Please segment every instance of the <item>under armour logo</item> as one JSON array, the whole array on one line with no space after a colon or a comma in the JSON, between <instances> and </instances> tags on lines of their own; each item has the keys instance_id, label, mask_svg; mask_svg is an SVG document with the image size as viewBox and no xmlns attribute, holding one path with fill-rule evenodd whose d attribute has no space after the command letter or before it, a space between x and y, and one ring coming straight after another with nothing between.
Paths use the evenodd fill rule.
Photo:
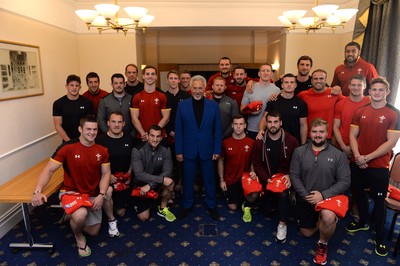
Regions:
<instances>
[{"instance_id":1,"label":"under armour logo","mask_svg":"<svg viewBox=\"0 0 400 266\"><path fill-rule=\"evenodd\" d=\"M270 148L267 148L267 151L270 151Z\"/></svg>"},{"instance_id":2,"label":"under armour logo","mask_svg":"<svg viewBox=\"0 0 400 266\"><path fill-rule=\"evenodd\" d=\"M228 147L228 151L232 151L233 149L234 148Z\"/></svg>"},{"instance_id":3,"label":"under armour logo","mask_svg":"<svg viewBox=\"0 0 400 266\"><path fill-rule=\"evenodd\" d=\"M342 204L341 200L336 200L338 208L339 206L340 208Z\"/></svg>"},{"instance_id":4,"label":"under armour logo","mask_svg":"<svg viewBox=\"0 0 400 266\"><path fill-rule=\"evenodd\" d=\"M157 159L158 161L162 161L164 159L162 157L158 157Z\"/></svg>"},{"instance_id":5,"label":"under armour logo","mask_svg":"<svg viewBox=\"0 0 400 266\"><path fill-rule=\"evenodd\" d=\"M129 144L127 143L126 142L125 147L129 147Z\"/></svg>"},{"instance_id":6,"label":"under armour logo","mask_svg":"<svg viewBox=\"0 0 400 266\"><path fill-rule=\"evenodd\" d=\"M75 155L75 159L79 159L80 157L80 155Z\"/></svg>"},{"instance_id":7,"label":"under armour logo","mask_svg":"<svg viewBox=\"0 0 400 266\"><path fill-rule=\"evenodd\" d=\"M330 94L326 96L329 98L331 98L333 96Z\"/></svg>"},{"instance_id":8,"label":"under armour logo","mask_svg":"<svg viewBox=\"0 0 400 266\"><path fill-rule=\"evenodd\" d=\"M361 119L366 119L366 116L361 116Z\"/></svg>"},{"instance_id":9,"label":"under armour logo","mask_svg":"<svg viewBox=\"0 0 400 266\"><path fill-rule=\"evenodd\" d=\"M298 109L298 106L293 106L293 109Z\"/></svg>"},{"instance_id":10,"label":"under armour logo","mask_svg":"<svg viewBox=\"0 0 400 266\"><path fill-rule=\"evenodd\" d=\"M146 101L142 99L142 100L139 101L142 103L144 103Z\"/></svg>"},{"instance_id":11,"label":"under armour logo","mask_svg":"<svg viewBox=\"0 0 400 266\"><path fill-rule=\"evenodd\" d=\"M327 158L328 163L329 162L333 162L333 158Z\"/></svg>"},{"instance_id":12,"label":"under armour logo","mask_svg":"<svg viewBox=\"0 0 400 266\"><path fill-rule=\"evenodd\" d=\"M80 106L81 111L82 110L86 108L84 106Z\"/></svg>"}]
</instances>

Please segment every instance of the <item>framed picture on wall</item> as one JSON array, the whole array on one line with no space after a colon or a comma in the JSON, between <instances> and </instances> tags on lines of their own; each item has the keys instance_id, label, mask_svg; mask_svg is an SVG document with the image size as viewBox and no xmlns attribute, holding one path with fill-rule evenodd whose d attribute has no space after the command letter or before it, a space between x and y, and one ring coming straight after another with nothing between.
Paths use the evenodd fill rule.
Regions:
<instances>
[{"instance_id":1,"label":"framed picture on wall","mask_svg":"<svg viewBox=\"0 0 400 266\"><path fill-rule=\"evenodd\" d=\"M42 95L44 94L40 57L40 50L38 46L31 45L0 40L0 101L5 100Z\"/></svg>"}]
</instances>

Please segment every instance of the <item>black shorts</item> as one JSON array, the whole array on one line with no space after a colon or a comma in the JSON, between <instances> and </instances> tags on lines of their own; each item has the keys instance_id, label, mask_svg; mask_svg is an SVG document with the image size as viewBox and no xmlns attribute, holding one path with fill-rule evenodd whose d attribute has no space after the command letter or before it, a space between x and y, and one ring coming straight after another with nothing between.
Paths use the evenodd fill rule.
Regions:
<instances>
[{"instance_id":1,"label":"black shorts","mask_svg":"<svg viewBox=\"0 0 400 266\"><path fill-rule=\"evenodd\" d=\"M238 204L242 202L243 198L243 189L242 187L241 180L231 185L227 185L227 191L223 191L223 193L227 203L230 204Z\"/></svg>"},{"instance_id":2,"label":"black shorts","mask_svg":"<svg viewBox=\"0 0 400 266\"><path fill-rule=\"evenodd\" d=\"M135 214L139 214L149 209L154 206L157 206L159 201L156 199L140 197L132 197L132 202L134 210L137 213Z\"/></svg>"},{"instance_id":3,"label":"black shorts","mask_svg":"<svg viewBox=\"0 0 400 266\"><path fill-rule=\"evenodd\" d=\"M318 223L320 213L316 211L315 210L315 205L310 205L307 201L301 200L297 197L296 208L296 215L298 224L300 228L305 228L309 229L314 228L317 226L317 221Z\"/></svg>"},{"instance_id":4,"label":"black shorts","mask_svg":"<svg viewBox=\"0 0 400 266\"><path fill-rule=\"evenodd\" d=\"M119 209L125 209L130 207L132 200L131 194L131 190L129 189L125 189L127 190L119 191L113 191L112 196L114 208Z\"/></svg>"}]
</instances>

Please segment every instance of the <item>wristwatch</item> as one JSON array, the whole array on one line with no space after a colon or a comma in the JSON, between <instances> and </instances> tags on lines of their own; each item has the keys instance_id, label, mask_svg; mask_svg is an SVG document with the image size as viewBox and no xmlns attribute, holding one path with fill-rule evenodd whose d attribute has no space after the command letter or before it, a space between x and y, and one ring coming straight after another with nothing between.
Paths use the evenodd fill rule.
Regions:
<instances>
[{"instance_id":1,"label":"wristwatch","mask_svg":"<svg viewBox=\"0 0 400 266\"><path fill-rule=\"evenodd\" d=\"M106 200L107 200L107 196L103 193L100 192L99 195L102 195L103 199Z\"/></svg>"}]
</instances>

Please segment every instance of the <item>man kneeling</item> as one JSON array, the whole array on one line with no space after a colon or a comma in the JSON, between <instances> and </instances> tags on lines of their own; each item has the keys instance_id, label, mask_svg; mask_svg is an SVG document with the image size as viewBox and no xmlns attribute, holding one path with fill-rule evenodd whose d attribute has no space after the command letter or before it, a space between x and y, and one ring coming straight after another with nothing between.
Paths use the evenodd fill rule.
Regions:
<instances>
[{"instance_id":1,"label":"man kneeling","mask_svg":"<svg viewBox=\"0 0 400 266\"><path fill-rule=\"evenodd\" d=\"M37 185L33 193L32 202L32 206L39 206L48 201L47 198L42 192L54 172L63 164L64 170L63 186L60 195L64 208L67 213L71 214L70 225L75 237L79 256L86 257L91 254L91 249L87 244L83 232L89 235L97 235L100 229L102 218L102 208L109 185L111 173L110 169L109 156L106 148L94 142L98 129L97 121L94 116L89 115L81 118L79 127L80 137L64 143L58 148L40 174ZM63 201L63 197L69 197L67 201Z\"/></svg>"},{"instance_id":2,"label":"man kneeling","mask_svg":"<svg viewBox=\"0 0 400 266\"><path fill-rule=\"evenodd\" d=\"M315 209L315 205L324 200L343 193L350 187L350 170L346 155L327 142L328 126L328 122L318 118L311 122L310 127L310 143L298 147L294 151L290 168L290 174L291 182L296 192L297 200L298 221L300 228L300 233L306 237L312 237L319 229L320 237L317 246L314 262L320 265L325 265L327 261L328 242L334 234L336 228L337 216L332 210L322 209L319 213Z\"/></svg>"},{"instance_id":3,"label":"man kneeling","mask_svg":"<svg viewBox=\"0 0 400 266\"><path fill-rule=\"evenodd\" d=\"M151 190L158 192L161 196L161 202L157 212L158 215L164 217L167 221L172 222L176 219L175 215L169 211L167 205L172 196L174 185L173 179L171 178L173 166L170 149L159 144L161 143L162 137L162 129L157 125L151 125L148 130L148 140L140 147L134 148L132 151L132 166L134 174L133 182L135 187L140 187L140 197L133 197L134 208L137 214L138 220L145 221L150 218L150 207L155 203L153 198L148 196Z\"/></svg>"}]
</instances>

